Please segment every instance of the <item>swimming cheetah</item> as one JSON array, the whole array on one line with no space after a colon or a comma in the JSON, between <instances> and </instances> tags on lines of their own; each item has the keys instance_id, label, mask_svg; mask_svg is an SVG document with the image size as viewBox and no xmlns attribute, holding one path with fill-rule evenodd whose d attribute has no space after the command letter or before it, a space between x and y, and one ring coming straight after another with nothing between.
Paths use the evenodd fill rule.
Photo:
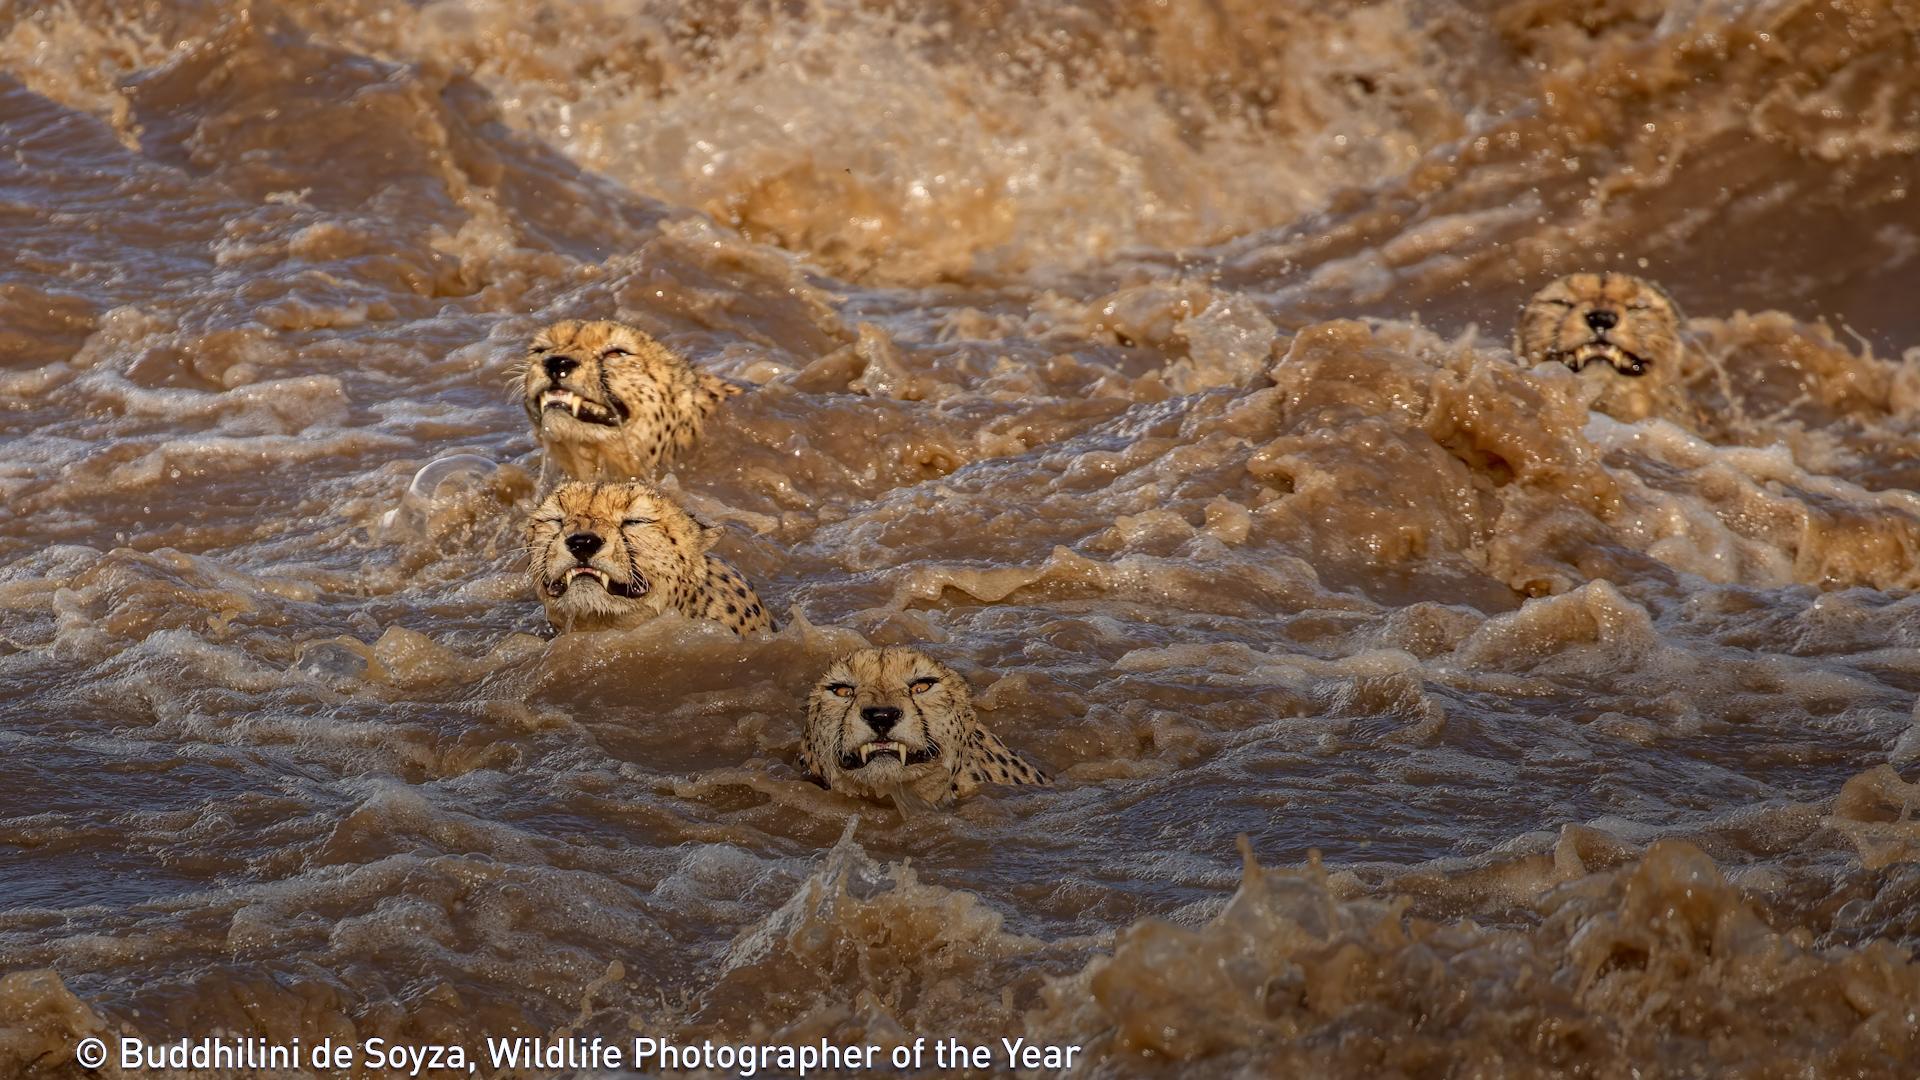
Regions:
<instances>
[{"instance_id":1,"label":"swimming cheetah","mask_svg":"<svg viewBox=\"0 0 1920 1080\"><path fill-rule=\"evenodd\" d=\"M964 678L915 649L897 647L859 650L829 666L810 693L801 746L803 770L830 789L878 800L899 793L932 806L973 795L983 784L1046 785L1051 781L1039 770L1016 755L978 722Z\"/></svg>"},{"instance_id":2,"label":"swimming cheetah","mask_svg":"<svg viewBox=\"0 0 1920 1080\"><path fill-rule=\"evenodd\" d=\"M1622 420L1639 420L1659 410L1661 401L1677 386L1682 348L1680 335L1681 315L1670 297L1652 282L1623 272L1575 273L1553 282L1536 292L1523 308L1517 325L1514 352L1526 364L1557 360L1573 370L1608 380L1594 406Z\"/></svg>"},{"instance_id":3,"label":"swimming cheetah","mask_svg":"<svg viewBox=\"0 0 1920 1080\"><path fill-rule=\"evenodd\" d=\"M643 331L615 321L568 321L551 324L532 339L518 380L523 406L547 458L546 479L606 480L651 479L666 458L692 448L709 417L726 397L740 393L740 387L696 369Z\"/></svg>"},{"instance_id":4,"label":"swimming cheetah","mask_svg":"<svg viewBox=\"0 0 1920 1080\"><path fill-rule=\"evenodd\" d=\"M674 502L647 484L568 481L558 486L536 510L529 525L532 581L554 627L561 630L629 629L669 610L721 623L739 635L776 628L770 614L737 570L707 552L720 532L695 520Z\"/></svg>"}]
</instances>

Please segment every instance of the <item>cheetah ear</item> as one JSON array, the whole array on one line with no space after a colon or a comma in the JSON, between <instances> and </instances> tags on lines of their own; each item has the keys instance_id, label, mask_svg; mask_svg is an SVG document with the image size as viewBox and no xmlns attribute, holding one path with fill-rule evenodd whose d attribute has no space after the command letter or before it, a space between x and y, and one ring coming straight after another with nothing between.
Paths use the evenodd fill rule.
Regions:
<instances>
[{"instance_id":1,"label":"cheetah ear","mask_svg":"<svg viewBox=\"0 0 1920 1080\"><path fill-rule=\"evenodd\" d=\"M703 552L711 549L717 542L724 532L723 527L712 525L696 518L692 520L696 531L695 540L697 549Z\"/></svg>"}]
</instances>

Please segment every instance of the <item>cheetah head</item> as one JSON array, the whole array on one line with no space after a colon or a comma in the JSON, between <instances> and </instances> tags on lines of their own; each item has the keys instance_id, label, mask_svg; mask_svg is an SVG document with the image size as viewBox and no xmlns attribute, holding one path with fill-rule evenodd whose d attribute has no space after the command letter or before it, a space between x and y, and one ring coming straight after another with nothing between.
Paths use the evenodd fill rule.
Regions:
<instances>
[{"instance_id":1,"label":"cheetah head","mask_svg":"<svg viewBox=\"0 0 1920 1080\"><path fill-rule=\"evenodd\" d=\"M590 454L621 443L640 443L658 435L650 427L657 424L662 403L657 378L662 365L677 360L665 347L641 330L615 321L567 321L556 322L539 332L531 342L519 379L523 406L538 438L545 444L573 445Z\"/></svg>"},{"instance_id":2,"label":"cheetah head","mask_svg":"<svg viewBox=\"0 0 1920 1080\"><path fill-rule=\"evenodd\" d=\"M961 765L966 736L974 715L968 686L962 677L919 651L906 648L860 649L829 666L810 693L803 739L813 763L830 788L868 797L883 797L897 791L912 793L928 803L943 802Z\"/></svg>"},{"instance_id":3,"label":"cheetah head","mask_svg":"<svg viewBox=\"0 0 1920 1080\"><path fill-rule=\"evenodd\" d=\"M1522 309L1516 333L1515 352L1527 364L1557 360L1577 372L1593 361L1603 360L1621 375L1640 376L1659 368L1671 372L1680 357L1680 315L1672 300L1655 284L1627 273L1577 273L1560 279L1539 290Z\"/></svg>"},{"instance_id":4,"label":"cheetah head","mask_svg":"<svg viewBox=\"0 0 1920 1080\"><path fill-rule=\"evenodd\" d=\"M716 531L696 521L676 504L647 484L569 481L560 484L533 514L528 533L533 583L556 629L631 628L675 606L675 598L694 588L704 575L705 553L714 541Z\"/></svg>"}]
</instances>

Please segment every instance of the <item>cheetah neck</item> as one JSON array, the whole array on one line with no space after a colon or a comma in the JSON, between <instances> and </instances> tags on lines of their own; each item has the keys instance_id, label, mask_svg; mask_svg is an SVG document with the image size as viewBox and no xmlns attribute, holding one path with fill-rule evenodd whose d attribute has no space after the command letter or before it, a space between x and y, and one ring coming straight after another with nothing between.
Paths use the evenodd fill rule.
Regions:
<instances>
[{"instance_id":1,"label":"cheetah neck","mask_svg":"<svg viewBox=\"0 0 1920 1080\"><path fill-rule=\"evenodd\" d=\"M647 453L647 442L624 428L617 438L589 440L561 439L543 436L541 442L547 458L561 475L571 479L616 482L634 479L651 480L658 463L658 453Z\"/></svg>"},{"instance_id":2,"label":"cheetah neck","mask_svg":"<svg viewBox=\"0 0 1920 1080\"><path fill-rule=\"evenodd\" d=\"M697 567L690 568L687 578L688 584L681 594L674 598L678 609L691 618L704 618L707 601L713 594L719 582L723 580L727 563L710 554L706 554L700 559Z\"/></svg>"}]
</instances>

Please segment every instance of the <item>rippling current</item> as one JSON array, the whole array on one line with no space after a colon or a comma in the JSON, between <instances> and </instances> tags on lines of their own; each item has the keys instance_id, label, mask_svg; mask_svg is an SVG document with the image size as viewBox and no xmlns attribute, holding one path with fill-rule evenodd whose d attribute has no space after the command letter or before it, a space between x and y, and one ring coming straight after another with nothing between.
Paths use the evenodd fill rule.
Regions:
<instances>
[{"instance_id":1,"label":"rippling current","mask_svg":"<svg viewBox=\"0 0 1920 1080\"><path fill-rule=\"evenodd\" d=\"M1290 0L943 3L92 0L0 6L0 1076L69 1076L83 1035L479 1043L505 1034L895 1044L921 1037L1081 1046L1077 1075L1910 1076L1920 1064L1920 496L1920 7L1910 2L1383 2L1336 9ZM755 641L674 617L630 633L548 635L519 538L540 460L506 382L532 332L568 317L620 317L743 386L664 486L727 533L715 550L753 581L783 628ZM1059 781L914 814L821 791L795 765L802 697L830 658L862 644L919 643L969 678L987 723ZM1625 269L1663 282L1687 314L1686 411L1626 425L1589 410L1586 376L1516 364L1508 344L1516 308L1541 283L1575 269Z\"/></svg>"}]
</instances>

